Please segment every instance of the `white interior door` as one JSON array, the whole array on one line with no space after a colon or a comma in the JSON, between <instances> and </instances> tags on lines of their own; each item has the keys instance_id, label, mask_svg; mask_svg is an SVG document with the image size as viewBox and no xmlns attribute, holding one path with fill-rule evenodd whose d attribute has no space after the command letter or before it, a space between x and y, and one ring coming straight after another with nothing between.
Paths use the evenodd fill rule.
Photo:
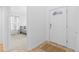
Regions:
<instances>
[{"instance_id":1,"label":"white interior door","mask_svg":"<svg viewBox=\"0 0 79 59\"><path fill-rule=\"evenodd\" d=\"M66 8L64 7L56 9L50 11L50 40L53 42L55 42L62 45L66 46Z\"/></svg>"}]
</instances>

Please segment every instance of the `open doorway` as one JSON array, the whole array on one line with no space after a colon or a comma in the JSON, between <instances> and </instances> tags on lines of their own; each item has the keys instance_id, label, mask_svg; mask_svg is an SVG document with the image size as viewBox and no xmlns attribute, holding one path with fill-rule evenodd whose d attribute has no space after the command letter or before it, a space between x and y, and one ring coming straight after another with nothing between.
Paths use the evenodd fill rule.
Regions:
<instances>
[{"instance_id":1,"label":"open doorway","mask_svg":"<svg viewBox=\"0 0 79 59\"><path fill-rule=\"evenodd\" d=\"M27 42L26 44L27 40L27 24L26 11L26 7L22 6L12 6L11 8L10 6L10 10L9 23L9 28L10 32L9 30L10 34L10 48L9 46L10 50L8 51L26 51L27 47Z\"/></svg>"}]
</instances>

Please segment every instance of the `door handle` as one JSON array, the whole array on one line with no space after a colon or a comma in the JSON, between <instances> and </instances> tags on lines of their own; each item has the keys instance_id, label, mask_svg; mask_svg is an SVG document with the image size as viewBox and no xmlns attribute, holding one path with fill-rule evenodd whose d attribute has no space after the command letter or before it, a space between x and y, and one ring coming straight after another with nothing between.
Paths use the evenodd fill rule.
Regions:
<instances>
[{"instance_id":1,"label":"door handle","mask_svg":"<svg viewBox=\"0 0 79 59\"><path fill-rule=\"evenodd\" d=\"M50 30L52 28L52 24L50 24Z\"/></svg>"}]
</instances>

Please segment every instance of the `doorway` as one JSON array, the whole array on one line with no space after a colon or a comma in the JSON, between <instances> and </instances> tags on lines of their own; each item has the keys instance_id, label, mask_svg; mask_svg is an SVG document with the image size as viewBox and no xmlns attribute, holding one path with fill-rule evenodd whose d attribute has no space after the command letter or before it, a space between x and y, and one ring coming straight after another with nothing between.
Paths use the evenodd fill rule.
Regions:
<instances>
[{"instance_id":1,"label":"doorway","mask_svg":"<svg viewBox=\"0 0 79 59\"><path fill-rule=\"evenodd\" d=\"M10 42L9 47L9 51L20 51L18 52L23 51L27 51L27 18L26 11L27 13L26 7L22 6L12 6L11 8L10 6L10 10L9 21L9 31L10 29L9 33L10 35L9 44Z\"/></svg>"}]
</instances>

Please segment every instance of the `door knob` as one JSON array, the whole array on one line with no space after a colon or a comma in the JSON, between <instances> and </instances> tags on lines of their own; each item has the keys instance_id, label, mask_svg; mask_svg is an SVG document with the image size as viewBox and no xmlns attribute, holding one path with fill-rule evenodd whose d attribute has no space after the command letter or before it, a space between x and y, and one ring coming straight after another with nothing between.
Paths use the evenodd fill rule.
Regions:
<instances>
[{"instance_id":1,"label":"door knob","mask_svg":"<svg viewBox=\"0 0 79 59\"><path fill-rule=\"evenodd\" d=\"M52 25L51 23L50 26L50 30L52 26Z\"/></svg>"}]
</instances>

